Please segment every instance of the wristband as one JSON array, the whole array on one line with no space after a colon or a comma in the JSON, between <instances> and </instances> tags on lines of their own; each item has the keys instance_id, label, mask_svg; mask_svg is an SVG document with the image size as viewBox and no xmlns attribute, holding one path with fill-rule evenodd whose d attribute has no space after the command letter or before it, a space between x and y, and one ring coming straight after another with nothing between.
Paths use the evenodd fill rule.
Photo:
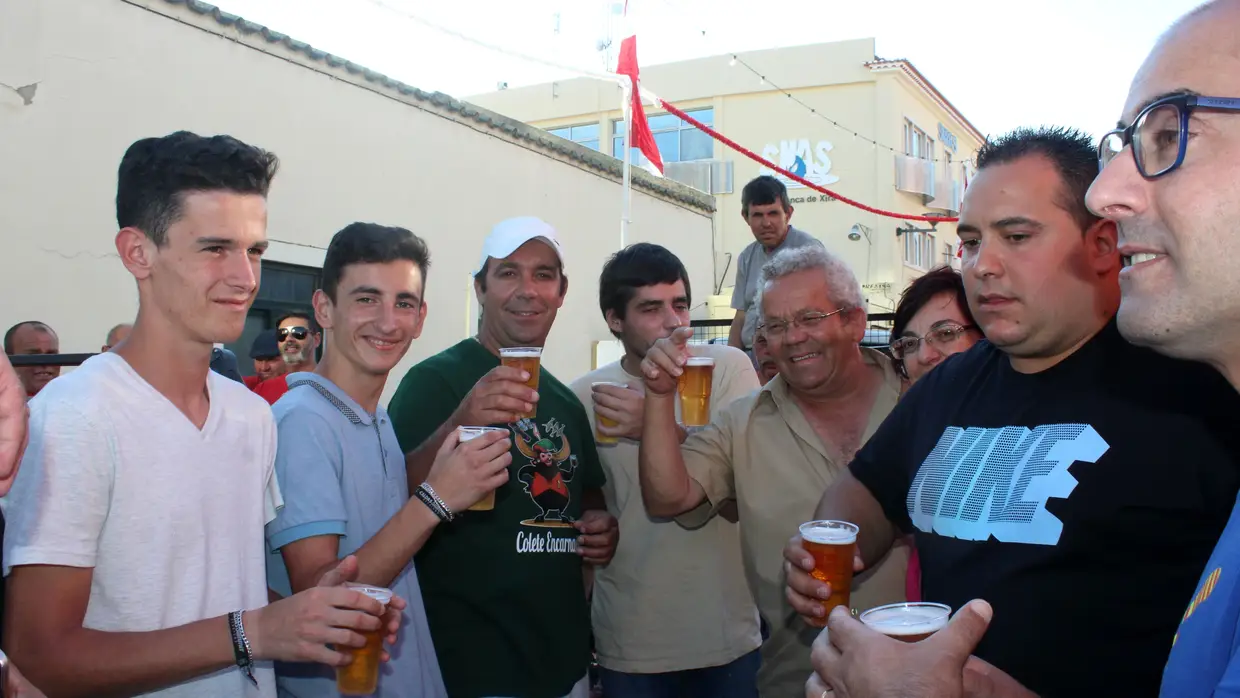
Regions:
<instances>
[{"instance_id":1,"label":"wristband","mask_svg":"<svg viewBox=\"0 0 1240 698\"><path fill-rule=\"evenodd\" d=\"M415 495L424 504L441 520L445 522L452 522L455 517L454 513L438 495L430 485L426 483L422 483L415 491Z\"/></svg>"},{"instance_id":2,"label":"wristband","mask_svg":"<svg viewBox=\"0 0 1240 698\"><path fill-rule=\"evenodd\" d=\"M449 521L454 520L456 516L452 509L447 504L445 500L441 498L431 485L427 482L423 482L421 486L432 496L440 507L446 514Z\"/></svg>"},{"instance_id":3,"label":"wristband","mask_svg":"<svg viewBox=\"0 0 1240 698\"><path fill-rule=\"evenodd\" d=\"M242 617L244 611L234 611L228 615L231 637L233 645L236 665L243 671L251 683L257 688L257 681L253 674L254 659L251 647L245 632Z\"/></svg>"}]
</instances>

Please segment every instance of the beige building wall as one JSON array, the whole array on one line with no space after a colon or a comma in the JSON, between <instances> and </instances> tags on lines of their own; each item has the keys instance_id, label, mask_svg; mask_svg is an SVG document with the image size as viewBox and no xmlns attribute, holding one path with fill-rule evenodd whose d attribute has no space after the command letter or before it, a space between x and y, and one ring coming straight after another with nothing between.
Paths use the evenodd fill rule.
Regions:
<instances>
[{"instance_id":1,"label":"beige building wall","mask_svg":"<svg viewBox=\"0 0 1240 698\"><path fill-rule=\"evenodd\" d=\"M936 163L938 176L964 179L960 163L970 160L983 138L912 66L903 61L882 62L875 58L873 38L740 54L740 58L771 82L764 84L742 65L730 65L730 54L670 64L641 67L643 86L687 111L713 106L714 128L743 146L784 166L799 153L826 188L874 207L910 214L955 215L950 209L928 207L926 197L896 189L896 157L904 154L904 123L907 118L934 139L937 158L942 156L939 124L955 135L954 168ZM913 265L905 263L905 239L895 229L909 224L863 211L800 186L788 189L794 207L793 224L816 236L851 265L866 290L874 313L893 308L902 287L930 266L944 263L946 247L957 243L953 224L937 224L933 264ZM612 121L620 118L620 90L615 85L583 78L471 96L470 101L546 129L590 123L599 124L601 152L611 153ZM728 264L754 239L740 213L740 192L746 182L764 172L760 165L716 141L712 159L733 163L732 192L717 194L715 265L725 292L716 302L725 303L735 276L735 266ZM854 223L867 227L870 235L854 242L847 237ZM817 115L771 87L774 83L817 111ZM659 107L647 106L649 117L663 112ZM718 314L730 318L731 310L723 307Z\"/></svg>"},{"instance_id":2,"label":"beige building wall","mask_svg":"<svg viewBox=\"0 0 1240 698\"><path fill-rule=\"evenodd\" d=\"M593 342L611 339L597 309L597 278L604 259L618 248L621 193L618 162L438 94L426 94L330 57L264 29L161 0L40 0L0 3L0 83L15 86L39 83L31 103L0 87L0 223L5 245L0 261L1 326L32 318L46 321L60 333L62 352L97 351L111 325L132 319L137 308L135 284L114 254L116 169L126 147L135 139L185 129L204 134L226 133L276 152L283 163L270 195L269 260L319 267L331 234L350 222L360 220L408 227L428 240L432 252L426 330L397 372L469 335L477 318L469 274L477 265L483 238L495 222L514 215L539 215L558 228L567 249L568 298L548 342L547 365L566 382L591 368ZM695 288L711 288L712 198L676 183L639 176L634 190L631 241L658 240L684 258Z\"/></svg>"}]
</instances>

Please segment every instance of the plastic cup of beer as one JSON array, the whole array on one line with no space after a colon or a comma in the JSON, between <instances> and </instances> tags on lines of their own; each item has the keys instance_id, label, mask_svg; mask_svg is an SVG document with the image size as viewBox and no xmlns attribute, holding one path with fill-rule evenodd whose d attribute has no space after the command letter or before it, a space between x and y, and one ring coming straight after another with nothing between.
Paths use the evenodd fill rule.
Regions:
<instances>
[{"instance_id":1,"label":"plastic cup of beer","mask_svg":"<svg viewBox=\"0 0 1240 698\"><path fill-rule=\"evenodd\" d=\"M682 423L686 426L704 426L709 423L713 373L715 362L713 358L693 356L688 358L679 381L679 387Z\"/></svg>"},{"instance_id":2,"label":"plastic cup of beer","mask_svg":"<svg viewBox=\"0 0 1240 698\"><path fill-rule=\"evenodd\" d=\"M613 428L619 425L617 422L601 415L596 408L595 412L596 418L596 425L595 438L596 444L614 444L619 442L618 437L604 435L599 429L599 427L606 427ZM627 389L627 384L616 382L593 382L590 387L608 386Z\"/></svg>"},{"instance_id":3,"label":"plastic cup of beer","mask_svg":"<svg viewBox=\"0 0 1240 698\"><path fill-rule=\"evenodd\" d=\"M890 637L906 642L917 642L926 638L946 626L950 618L951 608L943 604L926 602L907 602L890 604L870 609L862 613L859 618L865 625Z\"/></svg>"},{"instance_id":4,"label":"plastic cup of beer","mask_svg":"<svg viewBox=\"0 0 1240 698\"><path fill-rule=\"evenodd\" d=\"M369 632L358 631L366 638L366 643L362 648L338 647L337 650L352 657L352 661L347 665L337 668L337 689L341 695L354 696L371 695L377 691L380 670L383 639L386 634L386 629L382 628ZM365 594L381 603L386 607L393 595L392 591L385 588L346 582L345 586Z\"/></svg>"},{"instance_id":5,"label":"plastic cup of beer","mask_svg":"<svg viewBox=\"0 0 1240 698\"><path fill-rule=\"evenodd\" d=\"M814 562L813 578L830 585L830 597L821 602L824 608L823 625L827 616L835 606L849 607L856 541L859 528L854 524L841 521L821 520L804 523L800 527L803 548L812 555Z\"/></svg>"},{"instance_id":6,"label":"plastic cup of beer","mask_svg":"<svg viewBox=\"0 0 1240 698\"><path fill-rule=\"evenodd\" d=\"M537 392L539 384L540 364L542 347L513 347L500 349L500 356L502 365L526 371L530 376L525 385ZM518 419L536 417L537 406L535 402L529 414L518 414Z\"/></svg>"},{"instance_id":7,"label":"plastic cup of beer","mask_svg":"<svg viewBox=\"0 0 1240 698\"><path fill-rule=\"evenodd\" d=\"M459 442L465 442L477 438L488 432L503 432L506 436L508 432L507 428L471 426L458 426ZM495 503L495 490L492 490L478 502L467 508L471 511L489 511L494 509Z\"/></svg>"}]
</instances>

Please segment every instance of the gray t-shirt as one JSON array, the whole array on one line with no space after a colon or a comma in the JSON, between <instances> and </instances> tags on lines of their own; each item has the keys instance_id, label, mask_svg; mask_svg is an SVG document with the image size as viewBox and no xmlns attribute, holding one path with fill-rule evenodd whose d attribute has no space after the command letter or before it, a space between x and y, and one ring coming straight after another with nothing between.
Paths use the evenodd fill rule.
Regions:
<instances>
[{"instance_id":1,"label":"gray t-shirt","mask_svg":"<svg viewBox=\"0 0 1240 698\"><path fill-rule=\"evenodd\" d=\"M356 551L375 534L410 500L405 460L388 415L382 406L372 416L331 381L313 373L299 372L286 376L291 389L273 406L278 435L275 469L284 494L284 507L266 529L269 552L267 574L271 588L287 596L291 587L279 548L310 536L338 535L340 558ZM389 648L392 659L382 667L377 695L386 698L447 698L428 624L415 568L412 559L389 587L408 602L398 645ZM319 665L276 663L277 684L281 697L322 698L337 696L334 670ZM310 381L326 391L327 397L312 385L295 385L300 381Z\"/></svg>"},{"instance_id":2,"label":"gray t-shirt","mask_svg":"<svg viewBox=\"0 0 1240 698\"><path fill-rule=\"evenodd\" d=\"M732 308L746 313L742 334L742 343L747 350L752 348L755 334L760 313L755 305L761 268L774 254L782 250L817 245L822 246L821 242L809 234L790 226L783 242L773 250L768 253L761 243L756 240L748 245L740 254L737 265L736 278L731 304Z\"/></svg>"}]
</instances>

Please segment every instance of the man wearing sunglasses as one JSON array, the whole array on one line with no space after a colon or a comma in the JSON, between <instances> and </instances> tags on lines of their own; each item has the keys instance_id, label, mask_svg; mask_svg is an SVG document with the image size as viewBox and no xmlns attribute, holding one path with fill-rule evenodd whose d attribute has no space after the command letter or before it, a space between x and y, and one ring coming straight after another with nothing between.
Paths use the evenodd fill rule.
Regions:
<instances>
[{"instance_id":1,"label":"man wearing sunglasses","mask_svg":"<svg viewBox=\"0 0 1240 698\"><path fill-rule=\"evenodd\" d=\"M916 383L819 504L817 518L845 519L859 525L858 550L867 564L905 533L914 535L921 565L923 599L960 609L951 625L921 643L905 644L868 629L837 607L828 620L828 634L815 642L814 663L825 683L839 696L954 696L981 674L1027 696L1026 688L1041 696L1153 698L1187 600L1233 507L1240 482L1234 421L1240 397L1205 365L1176 360L1125 342L1116 325L1121 264L1114 223L1096 218L1085 206L1085 192L1099 172L1095 144L1078 131L1029 129L989 141L977 155L978 173L965 195L958 231L964 247L962 271L969 307L987 339L941 363ZM787 548L789 593L799 611L818 616L821 584L809 577L804 552L796 545Z\"/></svg>"},{"instance_id":2,"label":"man wearing sunglasses","mask_svg":"<svg viewBox=\"0 0 1240 698\"><path fill-rule=\"evenodd\" d=\"M290 313L282 316L277 324L277 337L281 354L287 364L287 373L302 372L314 372L317 367L316 353L321 340L321 335L313 319L304 313Z\"/></svg>"},{"instance_id":3,"label":"man wearing sunglasses","mask_svg":"<svg viewBox=\"0 0 1240 698\"><path fill-rule=\"evenodd\" d=\"M1221 371L1234 387L1240 387L1240 276L1233 267L1240 199L1240 56L1235 37L1240 28L1240 2L1211 2L1181 20L1159 41L1133 81L1118 129L1103 138L1099 153L1103 168L1086 201L1095 212L1117 222L1120 250L1127 263L1120 277L1119 330L1131 341L1171 356L1206 362ZM1240 567L1240 508L1234 510L1192 594L1180 599L1185 609L1163 675L1163 697L1240 696L1240 659L1237 654L1240 625L1240 591L1236 574Z\"/></svg>"}]
</instances>

